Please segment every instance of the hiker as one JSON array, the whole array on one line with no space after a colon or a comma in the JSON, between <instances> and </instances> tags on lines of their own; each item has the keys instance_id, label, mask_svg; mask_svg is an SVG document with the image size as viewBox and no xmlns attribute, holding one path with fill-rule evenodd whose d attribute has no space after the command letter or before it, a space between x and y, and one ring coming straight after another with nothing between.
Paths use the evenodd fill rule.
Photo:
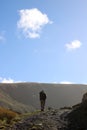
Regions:
<instances>
[{"instance_id":1,"label":"hiker","mask_svg":"<svg viewBox=\"0 0 87 130\"><path fill-rule=\"evenodd\" d=\"M40 99L41 111L44 111L45 103L47 97L46 96L45 92L42 90L39 94Z\"/></svg>"}]
</instances>

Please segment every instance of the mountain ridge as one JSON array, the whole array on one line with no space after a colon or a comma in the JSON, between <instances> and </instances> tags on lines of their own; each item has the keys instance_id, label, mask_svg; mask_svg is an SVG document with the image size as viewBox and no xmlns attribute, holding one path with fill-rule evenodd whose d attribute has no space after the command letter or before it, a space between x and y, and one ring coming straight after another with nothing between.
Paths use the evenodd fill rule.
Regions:
<instances>
[{"instance_id":1,"label":"mountain ridge","mask_svg":"<svg viewBox=\"0 0 87 130\"><path fill-rule=\"evenodd\" d=\"M46 107L51 107L58 108L67 106L71 106L76 104L80 102L81 102L82 95L86 92L87 88L87 85L77 84L57 84L45 83L27 82L22 82L20 83L0 83L0 96L1 94L2 98L0 98L0 105L3 104L1 105L5 107L12 109L13 109L17 107L18 111L20 108L23 109L25 111L39 109L40 109L39 97L39 93L42 89L43 90L46 92L47 96ZM20 105L21 107L19 107ZM6 103L6 106L5 105ZM12 104L14 105L11 105ZM27 107L27 110L26 109Z\"/></svg>"}]
</instances>

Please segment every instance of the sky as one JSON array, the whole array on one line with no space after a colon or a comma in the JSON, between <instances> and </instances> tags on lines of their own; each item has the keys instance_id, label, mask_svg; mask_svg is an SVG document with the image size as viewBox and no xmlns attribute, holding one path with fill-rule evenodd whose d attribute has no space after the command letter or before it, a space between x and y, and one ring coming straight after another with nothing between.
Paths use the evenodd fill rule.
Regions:
<instances>
[{"instance_id":1,"label":"sky","mask_svg":"<svg viewBox=\"0 0 87 130\"><path fill-rule=\"evenodd\" d=\"M27 82L53 83L65 83L87 84L87 0L30 0L0 0L0 82L3 83Z\"/></svg>"}]
</instances>

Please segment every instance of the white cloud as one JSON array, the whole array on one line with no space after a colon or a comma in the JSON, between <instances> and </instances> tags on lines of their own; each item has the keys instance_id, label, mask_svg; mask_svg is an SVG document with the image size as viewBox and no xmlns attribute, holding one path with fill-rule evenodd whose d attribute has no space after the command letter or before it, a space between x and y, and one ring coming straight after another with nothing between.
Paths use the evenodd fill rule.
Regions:
<instances>
[{"instance_id":1,"label":"white cloud","mask_svg":"<svg viewBox=\"0 0 87 130\"><path fill-rule=\"evenodd\" d=\"M10 78L7 79L5 78L0 77L0 82L3 83L14 83L14 80Z\"/></svg>"},{"instance_id":2,"label":"white cloud","mask_svg":"<svg viewBox=\"0 0 87 130\"><path fill-rule=\"evenodd\" d=\"M38 33L35 32L31 33L33 32L29 32L29 35L26 36L29 37L30 35L30 38L35 38L40 37Z\"/></svg>"},{"instance_id":3,"label":"white cloud","mask_svg":"<svg viewBox=\"0 0 87 130\"><path fill-rule=\"evenodd\" d=\"M70 43L68 43L65 45L68 50L74 50L80 48L82 44L79 40L75 40Z\"/></svg>"},{"instance_id":4,"label":"white cloud","mask_svg":"<svg viewBox=\"0 0 87 130\"><path fill-rule=\"evenodd\" d=\"M87 83L82 83L83 85L87 85Z\"/></svg>"},{"instance_id":5,"label":"white cloud","mask_svg":"<svg viewBox=\"0 0 87 130\"><path fill-rule=\"evenodd\" d=\"M61 81L60 84L73 84L73 82L65 81Z\"/></svg>"},{"instance_id":6,"label":"white cloud","mask_svg":"<svg viewBox=\"0 0 87 130\"><path fill-rule=\"evenodd\" d=\"M26 38L35 38L40 37L40 32L42 28L44 25L52 23L52 21L50 21L46 14L44 14L39 10L36 8L32 8L34 9L24 9L19 11L20 17L19 21L17 23L17 27L22 31Z\"/></svg>"},{"instance_id":7,"label":"white cloud","mask_svg":"<svg viewBox=\"0 0 87 130\"><path fill-rule=\"evenodd\" d=\"M23 81L14 81L13 79L10 78L2 78L2 77L0 77L0 83L18 83ZM23 82L24 82L24 81Z\"/></svg>"}]
</instances>

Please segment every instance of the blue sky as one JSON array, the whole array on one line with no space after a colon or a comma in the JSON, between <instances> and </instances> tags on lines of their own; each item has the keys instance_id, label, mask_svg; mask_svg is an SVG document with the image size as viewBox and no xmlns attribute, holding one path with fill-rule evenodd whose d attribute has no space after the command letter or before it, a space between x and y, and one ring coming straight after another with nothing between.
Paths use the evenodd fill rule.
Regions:
<instances>
[{"instance_id":1,"label":"blue sky","mask_svg":"<svg viewBox=\"0 0 87 130\"><path fill-rule=\"evenodd\" d=\"M86 60L87 54L87 0L31 0L33 1L27 0L20 0L22 1L14 0L15 1L9 0L1 0L0 3L0 82L18 82L22 81L27 82L35 82L58 83L78 83L87 84L87 58Z\"/></svg>"}]
</instances>

